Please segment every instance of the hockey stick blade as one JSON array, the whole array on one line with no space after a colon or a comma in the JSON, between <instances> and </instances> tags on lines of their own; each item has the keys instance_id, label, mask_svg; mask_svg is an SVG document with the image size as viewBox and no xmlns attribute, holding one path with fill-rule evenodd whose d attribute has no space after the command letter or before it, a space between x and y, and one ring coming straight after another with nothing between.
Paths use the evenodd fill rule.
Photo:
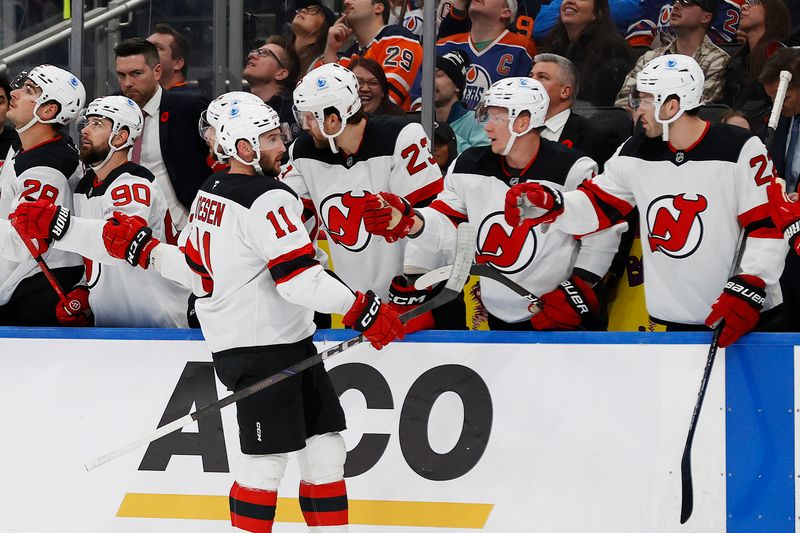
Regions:
<instances>
[{"instance_id":1,"label":"hockey stick blade","mask_svg":"<svg viewBox=\"0 0 800 533\"><path fill-rule=\"evenodd\" d=\"M218 411L227 406L279 382L365 341L366 337L362 334L338 344L326 350L297 363L261 381L225 397L196 411L158 428L157 430L95 459L85 464L86 471L90 471L104 464L171 433L179 430L206 415ZM413 318L451 301L460 294L469 275L469 268L473 260L476 246L476 231L473 225L461 224L458 229L457 247L453 269L444 289L433 298L401 316L401 320L405 323Z\"/></svg>"},{"instance_id":2,"label":"hockey stick blade","mask_svg":"<svg viewBox=\"0 0 800 533\"><path fill-rule=\"evenodd\" d=\"M495 268L487 264L474 263L470 269L470 274L482 277L486 277L494 280L502 284L524 298L529 301L529 310L535 314L539 312L543 306L541 299L523 287ZM454 266L450 265L449 266L441 267L424 274L417 279L415 283L415 288L421 290L436 284L449 278Z\"/></svg>"}]
</instances>

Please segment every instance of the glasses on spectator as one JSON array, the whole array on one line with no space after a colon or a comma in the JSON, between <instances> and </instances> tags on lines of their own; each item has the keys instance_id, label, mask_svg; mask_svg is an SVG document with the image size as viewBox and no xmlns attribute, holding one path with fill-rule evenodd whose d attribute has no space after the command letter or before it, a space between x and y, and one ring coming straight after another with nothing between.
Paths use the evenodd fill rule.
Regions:
<instances>
[{"instance_id":1,"label":"glasses on spectator","mask_svg":"<svg viewBox=\"0 0 800 533\"><path fill-rule=\"evenodd\" d=\"M259 48L252 50L248 53L248 57L250 56L254 56L262 58L267 57L272 57L277 63L281 68L286 68L279 58L273 51L268 48Z\"/></svg>"},{"instance_id":2,"label":"glasses on spectator","mask_svg":"<svg viewBox=\"0 0 800 533\"><path fill-rule=\"evenodd\" d=\"M375 90L380 89L380 81L374 78L369 80L362 78L358 77L357 79L359 87L366 85L369 88Z\"/></svg>"},{"instance_id":3,"label":"glasses on spectator","mask_svg":"<svg viewBox=\"0 0 800 533\"><path fill-rule=\"evenodd\" d=\"M303 14L310 15L317 15L322 13L322 9L318 6L309 6L295 10L295 15Z\"/></svg>"},{"instance_id":4,"label":"glasses on spectator","mask_svg":"<svg viewBox=\"0 0 800 533\"><path fill-rule=\"evenodd\" d=\"M673 4L674 3L680 4L683 8L697 5L700 5L691 0L674 0Z\"/></svg>"},{"instance_id":5,"label":"glasses on spectator","mask_svg":"<svg viewBox=\"0 0 800 533\"><path fill-rule=\"evenodd\" d=\"M746 0L744 4L744 5L748 7L752 7L756 5L763 5L764 1L765 0Z\"/></svg>"}]
</instances>

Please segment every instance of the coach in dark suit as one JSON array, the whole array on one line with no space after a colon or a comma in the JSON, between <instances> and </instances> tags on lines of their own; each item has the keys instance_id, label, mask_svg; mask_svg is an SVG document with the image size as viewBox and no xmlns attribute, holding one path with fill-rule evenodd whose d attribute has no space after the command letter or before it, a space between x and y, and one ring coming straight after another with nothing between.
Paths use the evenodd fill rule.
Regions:
<instances>
[{"instance_id":1,"label":"coach in dark suit","mask_svg":"<svg viewBox=\"0 0 800 533\"><path fill-rule=\"evenodd\" d=\"M604 164L613 153L622 141L615 131L595 125L587 119L576 114L571 109L579 87L578 70L570 60L555 54L537 54L534 59L531 77L541 82L548 93L550 103L546 117L545 125L541 133L543 138L559 142L579 150L597 162L601 170Z\"/></svg>"},{"instance_id":2,"label":"coach in dark suit","mask_svg":"<svg viewBox=\"0 0 800 533\"><path fill-rule=\"evenodd\" d=\"M143 165L155 175L156 181L166 198L173 223L180 230L188 221L188 211L197 191L212 171L207 163L208 147L198 133L198 119L209 103L205 97L193 91L165 91L159 84L162 67L159 62L158 50L153 44L143 38L133 38L120 42L115 49L117 75L122 94L136 102L142 110L145 119L143 131L130 153L130 159Z\"/></svg>"}]
</instances>

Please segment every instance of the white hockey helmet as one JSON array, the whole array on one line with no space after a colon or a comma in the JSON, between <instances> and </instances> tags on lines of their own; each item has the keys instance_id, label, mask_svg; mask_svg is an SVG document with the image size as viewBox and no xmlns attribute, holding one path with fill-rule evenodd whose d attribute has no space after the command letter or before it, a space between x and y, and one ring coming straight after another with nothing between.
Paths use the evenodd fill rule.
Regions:
<instances>
[{"instance_id":1,"label":"white hockey helmet","mask_svg":"<svg viewBox=\"0 0 800 533\"><path fill-rule=\"evenodd\" d=\"M483 93L481 102L476 110L478 121L484 123L487 118L488 107L501 107L508 109L508 128L511 136L502 154L503 156L508 155L516 138L544 125L549 104L549 97L543 85L537 80L527 77L513 77L499 80ZM522 112L528 112L530 116L530 124L526 130L518 133L513 130L515 120Z\"/></svg>"},{"instance_id":2,"label":"white hockey helmet","mask_svg":"<svg viewBox=\"0 0 800 533\"><path fill-rule=\"evenodd\" d=\"M303 125L303 113L311 113L319 126L322 133L329 141L331 149L334 153L339 152L333 140L343 132L346 125L346 120L355 114L361 107L361 101L358 92L358 81L354 73L337 63L328 63L318 67L305 75L293 92L295 114L298 124ZM333 134L326 133L324 127L324 110L331 107L337 110L342 123L339 131Z\"/></svg>"},{"instance_id":3,"label":"white hockey helmet","mask_svg":"<svg viewBox=\"0 0 800 533\"><path fill-rule=\"evenodd\" d=\"M259 162L260 144L259 137L264 133L280 128L280 119L277 113L269 106L263 103L257 104L241 102L226 106L225 111L217 120L216 133L216 143L226 157L232 157L244 164L253 166L259 174L263 173ZM253 161L245 161L238 156L236 145L239 140L244 140L250 143L256 153Z\"/></svg>"},{"instance_id":4,"label":"white hockey helmet","mask_svg":"<svg viewBox=\"0 0 800 533\"><path fill-rule=\"evenodd\" d=\"M699 65L692 57L679 54L669 54L655 58L646 64L637 75L636 87L639 92L652 94L655 113L655 120L662 124L664 141L668 140L668 125L678 119L684 111L694 109L702 105L703 90L705 79L703 71ZM660 119L660 106L671 96L675 96L679 99L680 107L676 115L669 119L664 120Z\"/></svg>"},{"instance_id":5,"label":"white hockey helmet","mask_svg":"<svg viewBox=\"0 0 800 533\"><path fill-rule=\"evenodd\" d=\"M92 101L82 113L78 127L79 131L85 127L88 117L99 116L112 121L112 129L107 141L110 149L105 159L100 164L91 166L96 171L108 162L114 152L133 146L136 140L141 134L143 130L143 117L139 106L132 100L124 96L115 95L111 96L100 97ZM127 128L129 133L128 138L124 144L118 147L112 145L112 140L123 128Z\"/></svg>"},{"instance_id":6,"label":"white hockey helmet","mask_svg":"<svg viewBox=\"0 0 800 533\"><path fill-rule=\"evenodd\" d=\"M78 117L86 102L86 94L84 86L78 78L68 71L52 65L40 65L27 72L20 73L12 83L12 89L21 88L26 80L29 80L42 90L41 94L36 100L32 119L29 123L16 131L20 133L26 130L36 122L65 124ZM37 114L39 107L43 104L52 101L58 102L60 109L58 114L50 120L42 120Z\"/></svg>"},{"instance_id":7,"label":"white hockey helmet","mask_svg":"<svg viewBox=\"0 0 800 533\"><path fill-rule=\"evenodd\" d=\"M257 105L266 105L261 98L252 93L241 91L233 91L225 93L214 99L202 113L198 121L198 130L202 138L208 142L211 141L213 153L218 161L223 164L228 158L218 150L219 146L216 140L216 131L220 117L224 114L227 107L231 105L243 103Z\"/></svg>"}]
</instances>

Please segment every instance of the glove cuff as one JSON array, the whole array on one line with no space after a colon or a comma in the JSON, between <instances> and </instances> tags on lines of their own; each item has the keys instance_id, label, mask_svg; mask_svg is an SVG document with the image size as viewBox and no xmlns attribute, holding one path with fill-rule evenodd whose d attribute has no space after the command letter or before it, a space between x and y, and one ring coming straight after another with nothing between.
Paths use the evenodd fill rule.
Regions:
<instances>
[{"instance_id":1,"label":"glove cuff","mask_svg":"<svg viewBox=\"0 0 800 533\"><path fill-rule=\"evenodd\" d=\"M561 283L559 287L566 295L567 302L582 320L592 312L596 312L599 306L595 295L590 285L577 276L573 276Z\"/></svg>"},{"instance_id":2,"label":"glove cuff","mask_svg":"<svg viewBox=\"0 0 800 533\"><path fill-rule=\"evenodd\" d=\"M51 223L49 231L49 236L55 240L60 240L67 231L70 225L71 215L70 210L60 205L56 205L56 212Z\"/></svg>"},{"instance_id":3,"label":"glove cuff","mask_svg":"<svg viewBox=\"0 0 800 533\"><path fill-rule=\"evenodd\" d=\"M424 303L428 298L432 291L431 289L416 289L408 280L405 276L400 275L394 277L390 285L388 299L389 302L400 306L415 306Z\"/></svg>"},{"instance_id":4,"label":"glove cuff","mask_svg":"<svg viewBox=\"0 0 800 533\"><path fill-rule=\"evenodd\" d=\"M128 248L125 259L130 265L135 267L140 265L140 259L145 249L145 245L152 239L152 230L149 226L144 226L135 234Z\"/></svg>"},{"instance_id":5,"label":"glove cuff","mask_svg":"<svg viewBox=\"0 0 800 533\"><path fill-rule=\"evenodd\" d=\"M753 308L759 311L762 309L766 299L765 282L757 276L743 274L731 277L726 284L723 292L740 299L744 301Z\"/></svg>"},{"instance_id":6,"label":"glove cuff","mask_svg":"<svg viewBox=\"0 0 800 533\"><path fill-rule=\"evenodd\" d=\"M381 305L381 301L371 289L365 294L360 292L356 292L356 301L351 308L343 318L343 324L357 331L363 332L370 328L377 318L379 314Z\"/></svg>"},{"instance_id":7,"label":"glove cuff","mask_svg":"<svg viewBox=\"0 0 800 533\"><path fill-rule=\"evenodd\" d=\"M800 219L787 226L783 231L783 234L785 239L796 249L795 242L800 235Z\"/></svg>"}]
</instances>

